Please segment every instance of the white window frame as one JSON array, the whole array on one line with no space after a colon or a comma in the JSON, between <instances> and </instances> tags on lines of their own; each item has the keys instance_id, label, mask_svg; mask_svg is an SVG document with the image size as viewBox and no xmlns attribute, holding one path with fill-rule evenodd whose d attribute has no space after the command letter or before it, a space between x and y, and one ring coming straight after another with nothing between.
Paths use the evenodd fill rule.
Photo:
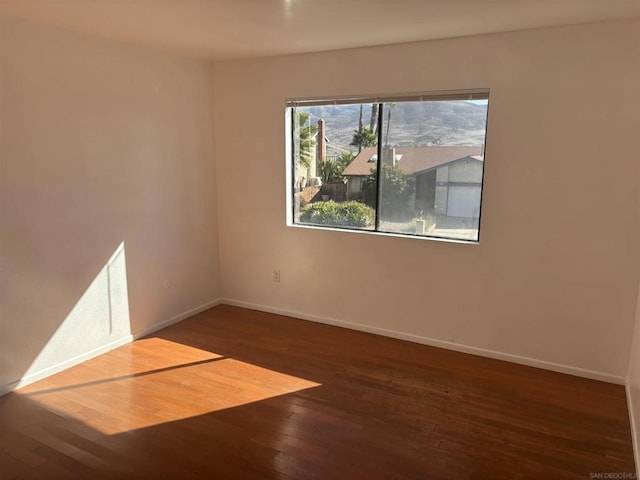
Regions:
<instances>
[{"instance_id":1,"label":"white window frame","mask_svg":"<svg viewBox=\"0 0 640 480\"><path fill-rule=\"evenodd\" d=\"M289 98L285 100L285 120L286 196L286 225L290 227L326 230L330 231L367 234L466 244L479 244L482 221L483 202L485 182L486 146L487 142L489 125L488 110L485 125L485 140L482 153L484 157L480 196L480 207L478 219L478 230L477 239L467 239L417 234L388 232L379 230L378 220L374 230L370 230L324 225L313 225L295 222L294 213L294 196L293 173L295 166L294 152L293 117L292 113L296 107L305 107L329 105L374 104L426 101L485 100L490 101L490 88L478 88L476 89L454 90L431 92L415 92L396 94L349 96ZM380 172L381 160L381 143L379 140L376 167ZM376 218L380 215L376 206ZM378 185L378 197L381 190ZM378 135L382 136L382 128ZM384 121L379 117L380 122Z\"/></svg>"}]
</instances>

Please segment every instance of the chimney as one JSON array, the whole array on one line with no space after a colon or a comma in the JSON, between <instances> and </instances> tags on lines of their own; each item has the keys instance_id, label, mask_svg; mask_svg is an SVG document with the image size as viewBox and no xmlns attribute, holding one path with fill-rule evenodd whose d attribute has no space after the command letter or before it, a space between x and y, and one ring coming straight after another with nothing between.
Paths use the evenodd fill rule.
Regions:
<instances>
[{"instance_id":1,"label":"chimney","mask_svg":"<svg viewBox=\"0 0 640 480\"><path fill-rule=\"evenodd\" d=\"M385 164L395 168L396 165L396 152L394 147L389 146L385 146L383 147L382 156L382 164Z\"/></svg>"},{"instance_id":2,"label":"chimney","mask_svg":"<svg viewBox=\"0 0 640 480\"><path fill-rule=\"evenodd\" d=\"M325 123L323 119L319 119L318 122L317 136L316 147L317 148L316 157L318 165L324 162L326 157L326 152L325 129Z\"/></svg>"}]
</instances>

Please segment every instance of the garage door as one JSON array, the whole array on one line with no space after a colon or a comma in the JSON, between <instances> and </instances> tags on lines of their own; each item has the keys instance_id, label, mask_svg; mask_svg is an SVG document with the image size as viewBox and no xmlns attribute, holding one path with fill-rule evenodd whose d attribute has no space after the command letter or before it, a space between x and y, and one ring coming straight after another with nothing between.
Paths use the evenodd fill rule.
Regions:
<instances>
[{"instance_id":1,"label":"garage door","mask_svg":"<svg viewBox=\"0 0 640 480\"><path fill-rule=\"evenodd\" d=\"M449 186L447 205L447 216L462 217L478 218L480 210L481 190L481 186Z\"/></svg>"}]
</instances>

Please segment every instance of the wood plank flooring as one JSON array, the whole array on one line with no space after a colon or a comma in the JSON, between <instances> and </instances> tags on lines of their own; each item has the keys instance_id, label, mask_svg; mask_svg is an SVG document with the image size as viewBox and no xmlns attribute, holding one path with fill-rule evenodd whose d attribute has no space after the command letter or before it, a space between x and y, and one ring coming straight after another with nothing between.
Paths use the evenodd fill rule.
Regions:
<instances>
[{"instance_id":1,"label":"wood plank flooring","mask_svg":"<svg viewBox=\"0 0 640 480\"><path fill-rule=\"evenodd\" d=\"M294 319L221 305L157 333L0 398L0 479L37 478L387 479L588 479L599 473L635 472L624 387Z\"/></svg>"}]
</instances>

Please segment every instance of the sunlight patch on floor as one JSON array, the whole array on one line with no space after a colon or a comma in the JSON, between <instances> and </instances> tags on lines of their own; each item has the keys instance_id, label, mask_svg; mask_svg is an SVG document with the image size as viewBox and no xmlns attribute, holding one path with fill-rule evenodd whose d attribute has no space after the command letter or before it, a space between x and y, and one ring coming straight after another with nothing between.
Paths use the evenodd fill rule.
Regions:
<instances>
[{"instance_id":1,"label":"sunlight patch on floor","mask_svg":"<svg viewBox=\"0 0 640 480\"><path fill-rule=\"evenodd\" d=\"M178 343L158 338L149 338L132 343L24 388L17 392L62 415L73 418L109 435L188 418L267 399L273 397L315 387L320 384Z\"/></svg>"}]
</instances>

